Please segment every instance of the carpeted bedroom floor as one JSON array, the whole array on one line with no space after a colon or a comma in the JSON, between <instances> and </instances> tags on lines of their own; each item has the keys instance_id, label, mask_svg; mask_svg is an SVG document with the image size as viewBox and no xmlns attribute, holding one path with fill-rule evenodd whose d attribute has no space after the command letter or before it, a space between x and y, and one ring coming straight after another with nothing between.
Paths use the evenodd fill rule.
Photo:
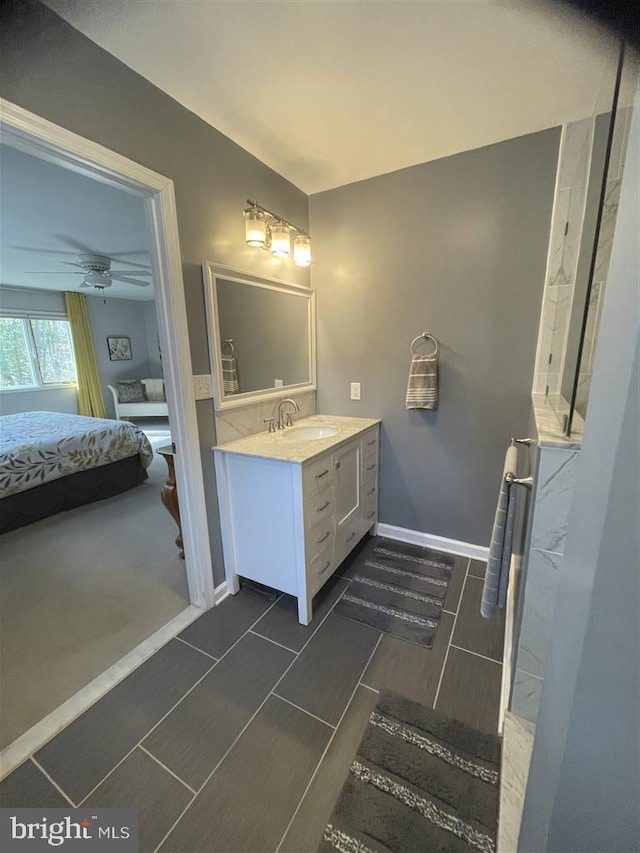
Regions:
<instances>
[{"instance_id":1,"label":"carpeted bedroom floor","mask_svg":"<svg viewBox=\"0 0 640 853\"><path fill-rule=\"evenodd\" d=\"M2 683L0 702L0 747L4 748L189 605L185 566L174 544L177 528L160 501L160 491L167 475L164 459L156 454L145 483L121 495L57 515L0 537L0 671ZM168 421L140 421L155 448L170 442Z\"/></svg>"}]
</instances>

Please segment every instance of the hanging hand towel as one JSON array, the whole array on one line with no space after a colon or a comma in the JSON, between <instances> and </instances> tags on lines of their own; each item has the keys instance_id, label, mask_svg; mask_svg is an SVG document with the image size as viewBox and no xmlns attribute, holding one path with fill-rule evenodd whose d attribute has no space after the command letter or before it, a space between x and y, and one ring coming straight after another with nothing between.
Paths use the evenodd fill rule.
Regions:
<instances>
[{"instance_id":1,"label":"hanging hand towel","mask_svg":"<svg viewBox=\"0 0 640 853\"><path fill-rule=\"evenodd\" d=\"M240 393L240 387L238 374L237 361L234 355L223 355L221 360L223 377L223 389L225 394L236 394Z\"/></svg>"},{"instance_id":2,"label":"hanging hand towel","mask_svg":"<svg viewBox=\"0 0 640 853\"><path fill-rule=\"evenodd\" d=\"M504 608L507 596L512 548L517 486L512 486L506 478L507 474L517 475L517 466L518 462L517 447L512 445L507 449L489 551L488 563L485 575L481 607L481 615L487 619L494 614L496 607Z\"/></svg>"},{"instance_id":3,"label":"hanging hand towel","mask_svg":"<svg viewBox=\"0 0 640 853\"><path fill-rule=\"evenodd\" d=\"M434 410L438 408L438 355L414 355L411 360L406 399L406 409L423 409Z\"/></svg>"}]
</instances>

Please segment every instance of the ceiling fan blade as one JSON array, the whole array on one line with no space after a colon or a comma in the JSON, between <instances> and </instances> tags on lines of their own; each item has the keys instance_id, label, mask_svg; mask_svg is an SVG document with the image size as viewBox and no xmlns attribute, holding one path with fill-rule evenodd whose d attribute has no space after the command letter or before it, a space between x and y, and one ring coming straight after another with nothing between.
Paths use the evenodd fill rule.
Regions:
<instances>
[{"instance_id":1,"label":"ceiling fan blade","mask_svg":"<svg viewBox=\"0 0 640 853\"><path fill-rule=\"evenodd\" d=\"M87 271L29 271L25 271L25 274L31 274L54 275L63 275L80 274L85 275Z\"/></svg>"},{"instance_id":2,"label":"ceiling fan blade","mask_svg":"<svg viewBox=\"0 0 640 853\"><path fill-rule=\"evenodd\" d=\"M145 281L141 281L125 276L115 274L110 277L114 280L121 281L131 284L144 287L149 286L152 282Z\"/></svg>"},{"instance_id":3,"label":"ceiling fan blade","mask_svg":"<svg viewBox=\"0 0 640 853\"><path fill-rule=\"evenodd\" d=\"M71 237L61 234L55 234L54 236L61 242L71 247L75 252L79 252L83 254L93 254L91 255L99 254L95 249L90 248Z\"/></svg>"},{"instance_id":4,"label":"ceiling fan blade","mask_svg":"<svg viewBox=\"0 0 640 853\"><path fill-rule=\"evenodd\" d=\"M111 276L115 275L124 274L131 276L141 276L152 275L152 271L148 270L110 270Z\"/></svg>"},{"instance_id":5,"label":"ceiling fan blade","mask_svg":"<svg viewBox=\"0 0 640 853\"><path fill-rule=\"evenodd\" d=\"M27 246L21 246L15 245L11 247L16 250L27 251L33 253L52 255L63 255L68 256L75 253L65 250L46 249Z\"/></svg>"}]
</instances>

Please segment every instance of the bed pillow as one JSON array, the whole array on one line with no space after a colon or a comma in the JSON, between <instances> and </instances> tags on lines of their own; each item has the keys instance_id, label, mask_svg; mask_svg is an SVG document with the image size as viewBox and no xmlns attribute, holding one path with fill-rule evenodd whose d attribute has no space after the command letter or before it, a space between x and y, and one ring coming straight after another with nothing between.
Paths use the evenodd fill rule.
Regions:
<instances>
[{"instance_id":1,"label":"bed pillow","mask_svg":"<svg viewBox=\"0 0 640 853\"><path fill-rule=\"evenodd\" d=\"M146 401L144 386L140 380L128 380L124 381L116 381L115 384L119 403L134 403Z\"/></svg>"}]
</instances>

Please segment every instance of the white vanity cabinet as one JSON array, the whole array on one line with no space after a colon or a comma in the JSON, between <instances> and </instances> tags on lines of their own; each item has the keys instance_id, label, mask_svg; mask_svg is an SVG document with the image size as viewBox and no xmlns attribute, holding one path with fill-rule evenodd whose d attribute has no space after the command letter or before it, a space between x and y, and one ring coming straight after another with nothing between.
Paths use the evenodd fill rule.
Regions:
<instances>
[{"instance_id":1,"label":"white vanity cabinet","mask_svg":"<svg viewBox=\"0 0 640 853\"><path fill-rule=\"evenodd\" d=\"M377 421L363 419L333 418L343 424L334 441L322 440L327 449L314 453L313 442L306 442L304 451L287 441L287 436L256 436L214 449L226 576L230 592L237 593L239 575L298 597L298 621L307 625L312 619L312 598L361 539L377 523L378 501L379 425Z\"/></svg>"}]
</instances>

